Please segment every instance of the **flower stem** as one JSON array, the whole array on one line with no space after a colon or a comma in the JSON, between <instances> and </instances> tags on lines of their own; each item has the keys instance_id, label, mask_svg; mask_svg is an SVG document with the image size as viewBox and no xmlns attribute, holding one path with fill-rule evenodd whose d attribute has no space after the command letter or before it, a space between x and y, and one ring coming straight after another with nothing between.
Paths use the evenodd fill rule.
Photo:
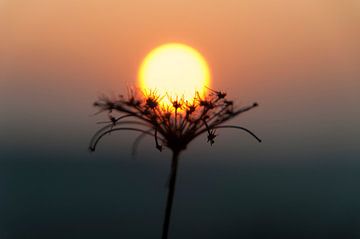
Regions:
<instances>
[{"instance_id":1,"label":"flower stem","mask_svg":"<svg viewBox=\"0 0 360 239\"><path fill-rule=\"evenodd\" d=\"M165 215L163 225L162 239L166 239L168 238L168 234L170 221L171 212L173 201L175 190L176 178L178 161L180 152L178 152L174 151L172 156L171 169L169 182L169 186L166 204Z\"/></svg>"}]
</instances>

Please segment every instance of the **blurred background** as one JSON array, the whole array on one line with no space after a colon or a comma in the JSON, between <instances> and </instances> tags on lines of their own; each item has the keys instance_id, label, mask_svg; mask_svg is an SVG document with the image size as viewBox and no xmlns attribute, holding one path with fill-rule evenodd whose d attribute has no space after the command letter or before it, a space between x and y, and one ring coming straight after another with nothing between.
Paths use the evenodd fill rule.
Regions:
<instances>
[{"instance_id":1,"label":"blurred background","mask_svg":"<svg viewBox=\"0 0 360 239\"><path fill-rule=\"evenodd\" d=\"M203 54L211 66L213 88L225 91L239 106L257 101L261 106L235 119L232 123L248 127L264 140L260 145L251 137L241 132L223 130L212 147L206 143L206 136L192 143L181 158L169 238L317 238L360 238L360 106L360 2L355 0L306 0L298 1L276 0L197 0L152 1L142 0L123 1L109 0L0 0L0 238L8 239L31 238L160 238L166 195L166 186L170 164L170 151L159 153L155 148L150 137L141 143L135 160L131 155L133 133L113 134L102 141L95 153L90 153L87 149L90 138L99 126L95 123L108 118L104 115L92 116L97 111L91 106L100 94L125 94L127 87L136 85L137 70L144 56L153 48L163 43L175 41L191 45Z\"/></svg>"}]
</instances>

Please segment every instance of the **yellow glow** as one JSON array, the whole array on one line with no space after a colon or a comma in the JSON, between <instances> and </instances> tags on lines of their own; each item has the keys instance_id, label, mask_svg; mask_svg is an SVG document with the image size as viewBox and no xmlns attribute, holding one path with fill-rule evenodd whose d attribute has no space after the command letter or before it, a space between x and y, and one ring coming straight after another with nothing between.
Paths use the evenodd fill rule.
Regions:
<instances>
[{"instance_id":1,"label":"yellow glow","mask_svg":"<svg viewBox=\"0 0 360 239\"><path fill-rule=\"evenodd\" d=\"M206 86L210 87L210 71L207 63L203 56L196 50L186 45L177 43L168 43L160 46L152 50L144 59L139 70L139 80L141 89L145 91L154 90L160 95L167 95L174 98L177 97L181 98L182 97L190 102L192 102L196 92L203 96L206 90ZM169 104L168 97L164 96L162 103Z\"/></svg>"}]
</instances>

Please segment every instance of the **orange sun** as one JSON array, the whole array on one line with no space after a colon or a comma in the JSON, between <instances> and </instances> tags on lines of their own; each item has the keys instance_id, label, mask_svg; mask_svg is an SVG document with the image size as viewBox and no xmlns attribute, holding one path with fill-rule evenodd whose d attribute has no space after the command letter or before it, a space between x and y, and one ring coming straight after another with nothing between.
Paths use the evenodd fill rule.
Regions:
<instances>
[{"instance_id":1,"label":"orange sun","mask_svg":"<svg viewBox=\"0 0 360 239\"><path fill-rule=\"evenodd\" d=\"M206 86L210 87L210 69L204 57L196 50L188 45L177 43L168 43L158 47L149 52L144 59L139 69L138 78L141 90L149 92L149 90L156 91L159 95L163 96L167 95L174 98L179 97L192 102L197 91L202 97L206 91ZM161 103L168 104L168 97L164 97Z\"/></svg>"}]
</instances>

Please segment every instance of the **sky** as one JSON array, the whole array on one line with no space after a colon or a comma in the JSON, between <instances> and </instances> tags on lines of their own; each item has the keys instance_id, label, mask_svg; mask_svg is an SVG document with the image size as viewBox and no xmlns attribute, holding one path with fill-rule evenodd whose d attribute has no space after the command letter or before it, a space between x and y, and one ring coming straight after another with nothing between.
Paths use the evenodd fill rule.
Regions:
<instances>
[{"instance_id":1,"label":"sky","mask_svg":"<svg viewBox=\"0 0 360 239\"><path fill-rule=\"evenodd\" d=\"M88 142L98 126L96 122L105 119L105 115L92 116L96 111L91 104L102 94L121 94L137 83L137 74L140 63L150 50L164 43L177 42L188 44L202 53L210 65L213 88L225 91L239 106L259 102L259 107L235 119L233 123L248 127L263 139L261 145L241 132L222 131L213 147L208 146L205 138L196 140L183 155L175 202L172 232L173 238L183 238L191 234L217 238L225 234L230 238L264 238L256 228L261 227L263 232L276 237L309 238L353 238L360 237L360 191L357 187L359 182L360 91L360 3L355 0L309 0L297 1L275 0L201 0L197 1L97 0L0 0L0 194L0 237L5 238L24 238L24 234L36 238L50 238L60 231L75 238L118 237L122 233L129 238L150 238L159 238L170 152L158 153L149 138L140 145L137 159L133 160L129 149L136 134L112 135L103 141L96 152L91 155L87 150ZM134 228L134 223L143 229Z\"/></svg>"}]
</instances>

